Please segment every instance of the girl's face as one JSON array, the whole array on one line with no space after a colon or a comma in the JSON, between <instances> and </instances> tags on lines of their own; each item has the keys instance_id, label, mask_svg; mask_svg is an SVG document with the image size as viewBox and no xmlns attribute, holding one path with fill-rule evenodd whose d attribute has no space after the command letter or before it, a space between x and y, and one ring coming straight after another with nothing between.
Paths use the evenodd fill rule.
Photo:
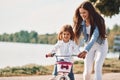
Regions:
<instances>
[{"instance_id":1,"label":"girl's face","mask_svg":"<svg viewBox=\"0 0 120 80\"><path fill-rule=\"evenodd\" d=\"M87 20L89 20L89 12L83 8L80 8L79 11L80 15L82 18L82 19L86 21Z\"/></svg>"},{"instance_id":2,"label":"girl's face","mask_svg":"<svg viewBox=\"0 0 120 80\"><path fill-rule=\"evenodd\" d=\"M62 34L62 37L64 42L68 42L70 39L71 35L68 31L64 31Z\"/></svg>"}]
</instances>

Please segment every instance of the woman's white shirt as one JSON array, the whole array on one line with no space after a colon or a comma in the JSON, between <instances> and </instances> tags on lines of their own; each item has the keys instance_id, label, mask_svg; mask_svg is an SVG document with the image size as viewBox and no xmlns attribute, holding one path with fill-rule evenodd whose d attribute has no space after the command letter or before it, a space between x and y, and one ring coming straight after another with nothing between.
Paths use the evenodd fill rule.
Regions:
<instances>
[{"instance_id":1,"label":"woman's white shirt","mask_svg":"<svg viewBox=\"0 0 120 80\"><path fill-rule=\"evenodd\" d=\"M86 30L87 34L90 34L91 25L90 24L87 28L86 26Z\"/></svg>"}]
</instances>

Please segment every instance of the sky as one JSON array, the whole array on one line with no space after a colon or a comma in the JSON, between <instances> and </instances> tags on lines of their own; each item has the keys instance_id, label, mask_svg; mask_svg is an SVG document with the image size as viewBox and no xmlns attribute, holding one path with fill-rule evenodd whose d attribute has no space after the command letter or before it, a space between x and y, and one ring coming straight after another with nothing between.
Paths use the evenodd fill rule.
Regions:
<instances>
[{"instance_id":1,"label":"sky","mask_svg":"<svg viewBox=\"0 0 120 80\"><path fill-rule=\"evenodd\" d=\"M21 30L25 30L30 32L31 31L35 31L40 34L53 33L58 32L60 27L66 24L73 24L73 17L75 10L80 4L83 0L0 0L0 34L7 33L9 34L21 31ZM105 18L106 26L110 28L110 29L116 24L120 25L120 14L118 15L116 15L111 18L103 17Z\"/></svg>"}]
</instances>

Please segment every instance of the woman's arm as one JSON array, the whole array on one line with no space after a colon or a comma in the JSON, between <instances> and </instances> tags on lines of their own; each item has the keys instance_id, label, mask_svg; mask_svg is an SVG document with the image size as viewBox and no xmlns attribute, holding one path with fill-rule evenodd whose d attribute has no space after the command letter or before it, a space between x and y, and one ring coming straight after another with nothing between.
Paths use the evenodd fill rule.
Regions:
<instances>
[{"instance_id":1,"label":"woman's arm","mask_svg":"<svg viewBox=\"0 0 120 80\"><path fill-rule=\"evenodd\" d=\"M99 32L98 27L96 27L93 33L89 42L85 48L85 51L89 51L93 45L97 40L99 36Z\"/></svg>"},{"instance_id":2,"label":"woman's arm","mask_svg":"<svg viewBox=\"0 0 120 80\"><path fill-rule=\"evenodd\" d=\"M86 55L91 48L98 38L99 36L99 32L97 27L96 27L89 42L85 48L83 52L82 50L81 54L80 52L78 56L79 57L84 59Z\"/></svg>"}]
</instances>

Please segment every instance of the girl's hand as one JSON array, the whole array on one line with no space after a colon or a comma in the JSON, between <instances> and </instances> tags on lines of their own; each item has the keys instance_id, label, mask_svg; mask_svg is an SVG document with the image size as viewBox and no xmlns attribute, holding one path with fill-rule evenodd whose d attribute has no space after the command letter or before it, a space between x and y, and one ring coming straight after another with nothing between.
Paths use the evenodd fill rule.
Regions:
<instances>
[{"instance_id":1,"label":"girl's hand","mask_svg":"<svg viewBox=\"0 0 120 80\"><path fill-rule=\"evenodd\" d=\"M45 57L53 57L53 54L49 53L45 55L47 56Z\"/></svg>"}]
</instances>

